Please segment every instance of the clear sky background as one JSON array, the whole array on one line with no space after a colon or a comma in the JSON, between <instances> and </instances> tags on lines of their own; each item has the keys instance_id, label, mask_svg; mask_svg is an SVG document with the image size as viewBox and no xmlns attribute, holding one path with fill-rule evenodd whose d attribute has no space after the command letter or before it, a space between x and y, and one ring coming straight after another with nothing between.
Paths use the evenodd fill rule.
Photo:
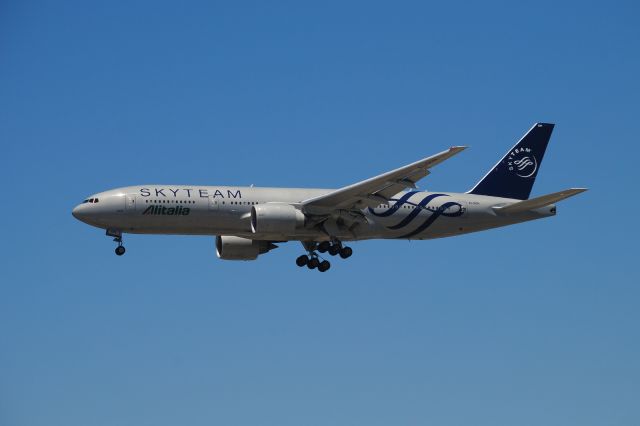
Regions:
<instances>
[{"instance_id":1,"label":"clear sky background","mask_svg":"<svg viewBox=\"0 0 640 426\"><path fill-rule=\"evenodd\" d=\"M230 425L640 425L640 295L638 273L638 130L640 83L640 10L637 2L253 2L71 1L0 2L0 124L3 243L0 247L0 426ZM335 262L325 275L294 266L302 247L293 241L253 262L227 262L216 259L213 237L126 236L127 254L119 259L104 232L74 220L70 210L89 194L120 186L149 183L340 187L463 143L471 148L434 169L421 188L448 191L467 191L536 120L558 123L532 194L539 195L578 185L591 191L559 204L558 217L455 238L420 242L376 241L355 243L353 258Z\"/></svg>"}]
</instances>

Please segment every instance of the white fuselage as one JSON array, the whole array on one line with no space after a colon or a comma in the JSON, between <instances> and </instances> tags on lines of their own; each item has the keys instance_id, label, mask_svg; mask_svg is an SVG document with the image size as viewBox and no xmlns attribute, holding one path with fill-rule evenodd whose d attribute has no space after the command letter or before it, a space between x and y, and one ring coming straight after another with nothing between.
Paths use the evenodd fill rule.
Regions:
<instances>
[{"instance_id":1,"label":"white fuselage","mask_svg":"<svg viewBox=\"0 0 640 426\"><path fill-rule=\"evenodd\" d=\"M296 240L303 241L322 241L334 237L345 241L368 239L427 239L451 236L498 227L555 215L555 205L508 215L498 213L494 208L514 203L518 200L462 193L409 191L397 194L388 203L363 209L355 217L353 211L337 211L327 220L324 229L332 229L331 235L320 227L301 226L286 234L253 232L251 224L251 211L254 206L279 203L297 206L304 200L330 193L330 189L273 188L212 186L145 185L119 188L95 194L90 198L99 201L82 203L72 211L75 217L96 227L128 233L152 234L229 235L261 240L278 241Z\"/></svg>"}]
</instances>

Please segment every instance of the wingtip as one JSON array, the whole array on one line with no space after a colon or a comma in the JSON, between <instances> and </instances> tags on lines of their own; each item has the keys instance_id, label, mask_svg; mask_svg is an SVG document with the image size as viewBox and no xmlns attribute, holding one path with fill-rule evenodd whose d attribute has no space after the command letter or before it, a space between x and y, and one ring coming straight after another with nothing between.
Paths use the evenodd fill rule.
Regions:
<instances>
[{"instance_id":1,"label":"wingtip","mask_svg":"<svg viewBox=\"0 0 640 426\"><path fill-rule=\"evenodd\" d=\"M468 148L468 146L453 146L449 148L451 149L449 150L456 151L461 151Z\"/></svg>"}]
</instances>

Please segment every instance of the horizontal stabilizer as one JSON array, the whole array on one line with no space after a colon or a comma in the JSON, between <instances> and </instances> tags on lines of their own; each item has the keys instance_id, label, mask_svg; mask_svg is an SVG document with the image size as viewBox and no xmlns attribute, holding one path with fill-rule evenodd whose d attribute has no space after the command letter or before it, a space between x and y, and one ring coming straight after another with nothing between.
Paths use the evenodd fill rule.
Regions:
<instances>
[{"instance_id":1,"label":"horizontal stabilizer","mask_svg":"<svg viewBox=\"0 0 640 426\"><path fill-rule=\"evenodd\" d=\"M519 202L503 206L492 207L497 213L504 214L509 214L532 210L546 206L570 197L586 191L586 188L572 188L565 190Z\"/></svg>"}]
</instances>

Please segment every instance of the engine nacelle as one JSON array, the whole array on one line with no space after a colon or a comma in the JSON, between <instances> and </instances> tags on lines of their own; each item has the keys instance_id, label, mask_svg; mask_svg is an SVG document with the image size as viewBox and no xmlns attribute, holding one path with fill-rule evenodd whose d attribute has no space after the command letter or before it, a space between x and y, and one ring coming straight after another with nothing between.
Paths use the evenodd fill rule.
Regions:
<instances>
[{"instance_id":1,"label":"engine nacelle","mask_svg":"<svg viewBox=\"0 0 640 426\"><path fill-rule=\"evenodd\" d=\"M263 254L278 247L269 241L260 241L234 236L216 236L216 253L219 258L225 260L254 260L261 254Z\"/></svg>"},{"instance_id":2,"label":"engine nacelle","mask_svg":"<svg viewBox=\"0 0 640 426\"><path fill-rule=\"evenodd\" d=\"M296 228L303 228L305 219L304 214L293 206L288 204L259 204L253 206L251 210L251 228L253 233L277 234L288 235L293 233Z\"/></svg>"}]
</instances>

